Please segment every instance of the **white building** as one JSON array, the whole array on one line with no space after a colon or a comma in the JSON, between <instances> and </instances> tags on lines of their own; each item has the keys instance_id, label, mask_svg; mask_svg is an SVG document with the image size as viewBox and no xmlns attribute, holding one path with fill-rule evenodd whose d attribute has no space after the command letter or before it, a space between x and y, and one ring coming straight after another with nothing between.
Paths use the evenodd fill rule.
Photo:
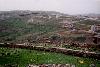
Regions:
<instances>
[{"instance_id":1,"label":"white building","mask_svg":"<svg viewBox=\"0 0 100 67\"><path fill-rule=\"evenodd\" d=\"M93 32L93 34L96 30L96 25L92 25L91 28L91 32Z\"/></svg>"}]
</instances>

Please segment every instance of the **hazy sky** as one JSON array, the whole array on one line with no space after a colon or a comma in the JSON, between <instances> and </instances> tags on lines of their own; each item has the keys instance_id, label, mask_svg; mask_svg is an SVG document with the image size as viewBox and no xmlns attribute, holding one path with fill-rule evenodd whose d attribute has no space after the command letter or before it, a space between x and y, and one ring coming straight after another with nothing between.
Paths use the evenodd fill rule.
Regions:
<instances>
[{"instance_id":1,"label":"hazy sky","mask_svg":"<svg viewBox=\"0 0 100 67\"><path fill-rule=\"evenodd\" d=\"M99 13L100 15L100 0L0 0L0 11L11 10L36 10L51 11L58 11L63 13L72 14L77 14L92 13Z\"/></svg>"}]
</instances>

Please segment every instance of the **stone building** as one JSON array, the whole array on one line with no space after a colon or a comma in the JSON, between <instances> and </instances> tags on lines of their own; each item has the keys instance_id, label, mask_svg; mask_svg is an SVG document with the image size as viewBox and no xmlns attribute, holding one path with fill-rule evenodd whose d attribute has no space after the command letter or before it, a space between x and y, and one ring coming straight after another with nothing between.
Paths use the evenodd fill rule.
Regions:
<instances>
[{"instance_id":1,"label":"stone building","mask_svg":"<svg viewBox=\"0 0 100 67\"><path fill-rule=\"evenodd\" d=\"M91 32L93 32L93 34L96 30L96 25L92 25L91 28Z\"/></svg>"}]
</instances>

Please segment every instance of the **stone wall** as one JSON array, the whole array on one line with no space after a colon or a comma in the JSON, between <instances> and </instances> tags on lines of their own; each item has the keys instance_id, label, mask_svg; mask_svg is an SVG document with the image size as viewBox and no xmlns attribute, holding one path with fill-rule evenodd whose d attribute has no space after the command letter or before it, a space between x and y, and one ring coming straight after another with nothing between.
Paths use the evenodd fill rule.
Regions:
<instances>
[{"instance_id":1,"label":"stone wall","mask_svg":"<svg viewBox=\"0 0 100 67\"><path fill-rule=\"evenodd\" d=\"M15 48L28 49L41 51L52 52L61 53L67 55L71 55L81 57L93 58L98 59L100 60L100 53L91 52L87 51L79 50L68 49L64 48L52 47L52 48L40 46L33 46L29 45L31 46L27 45L20 44L20 45L15 44L17 45L11 44L0 44L0 47Z\"/></svg>"}]
</instances>

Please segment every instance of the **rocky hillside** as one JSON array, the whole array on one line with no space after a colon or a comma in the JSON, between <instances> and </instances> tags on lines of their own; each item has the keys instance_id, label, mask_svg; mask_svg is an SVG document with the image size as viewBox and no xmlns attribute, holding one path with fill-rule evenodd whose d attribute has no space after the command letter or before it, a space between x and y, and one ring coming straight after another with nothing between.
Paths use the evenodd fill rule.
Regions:
<instances>
[{"instance_id":1,"label":"rocky hillside","mask_svg":"<svg viewBox=\"0 0 100 67\"><path fill-rule=\"evenodd\" d=\"M54 31L59 30L59 22L60 22L64 19L60 17L63 17L67 15L58 12L48 11L3 11L1 12L0 13L0 42L7 41L7 42L9 41L13 41L20 38L23 39L24 36L32 35L34 34L38 34L50 32Z\"/></svg>"},{"instance_id":2,"label":"rocky hillside","mask_svg":"<svg viewBox=\"0 0 100 67\"><path fill-rule=\"evenodd\" d=\"M63 32L70 31L84 30L88 31L90 29L91 25L96 24L100 24L100 21L98 17L91 17L90 15L88 16L76 15L72 16L74 15L69 15L57 12L51 11L30 11L26 10L26 11L21 10L17 11L19 10L15 11L1 11L0 14L0 42L15 42L24 41L31 37L32 37L31 39L35 38L35 39L39 37L40 36L48 34L48 35L49 36L53 35L51 34L52 31L54 35L59 33L56 32L63 31ZM50 34L49 34L47 33L51 33ZM66 36L68 36L67 34Z\"/></svg>"}]
</instances>

